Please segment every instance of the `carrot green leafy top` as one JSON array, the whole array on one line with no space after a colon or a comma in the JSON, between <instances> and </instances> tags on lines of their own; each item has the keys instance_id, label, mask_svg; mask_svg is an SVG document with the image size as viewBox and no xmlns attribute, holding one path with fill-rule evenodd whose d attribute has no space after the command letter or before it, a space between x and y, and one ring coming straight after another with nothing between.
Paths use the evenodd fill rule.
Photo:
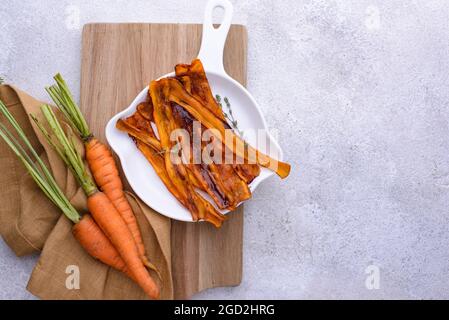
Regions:
<instances>
[{"instance_id":1,"label":"carrot green leafy top","mask_svg":"<svg viewBox=\"0 0 449 320\"><path fill-rule=\"evenodd\" d=\"M14 130L18 136L18 140L3 123L0 123L0 135L17 157L19 158L26 168L30 175L44 193L66 216L68 218L75 223L79 222L81 218L78 212L71 204L57 184L54 178L46 166L33 147L31 143L16 120L1 100L0 103L0 110Z\"/></svg>"},{"instance_id":2,"label":"carrot green leafy top","mask_svg":"<svg viewBox=\"0 0 449 320\"><path fill-rule=\"evenodd\" d=\"M77 150L72 136L68 136L64 131L52 108L48 105L42 105L41 110L51 131L48 131L46 128L34 115L30 115L48 142L58 154L72 172L76 179L87 195L91 195L98 190L90 174L87 170L83 160L80 154Z\"/></svg>"},{"instance_id":3,"label":"carrot green leafy top","mask_svg":"<svg viewBox=\"0 0 449 320\"><path fill-rule=\"evenodd\" d=\"M65 81L59 73L54 76L56 84L46 88L51 98L59 109L63 114L73 129L77 131L82 139L85 140L89 139L91 137L91 133L88 126L86 121L74 99Z\"/></svg>"}]
</instances>

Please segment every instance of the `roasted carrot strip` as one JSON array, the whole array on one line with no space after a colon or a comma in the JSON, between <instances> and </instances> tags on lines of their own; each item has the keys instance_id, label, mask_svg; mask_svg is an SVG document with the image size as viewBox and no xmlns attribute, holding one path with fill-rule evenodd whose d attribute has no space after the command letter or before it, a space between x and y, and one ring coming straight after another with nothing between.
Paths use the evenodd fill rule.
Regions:
<instances>
[{"instance_id":1,"label":"roasted carrot strip","mask_svg":"<svg viewBox=\"0 0 449 320\"><path fill-rule=\"evenodd\" d=\"M216 110L217 103L214 98L205 72L201 62L198 59L194 59L190 65L183 64L176 67L176 73L177 77L183 85L187 92L193 96L202 103L202 106L211 105L213 110ZM243 181L248 185L256 177L260 174L260 167L256 164L243 163L243 164L234 164L234 170ZM218 118L224 120L225 118L222 109ZM224 121L225 128L231 130L231 127ZM204 92L204 94L196 94L199 92ZM214 114L219 113L218 110Z\"/></svg>"},{"instance_id":2,"label":"roasted carrot strip","mask_svg":"<svg viewBox=\"0 0 449 320\"><path fill-rule=\"evenodd\" d=\"M162 148L159 141L154 137L151 136L155 134L149 132L148 127L144 128L136 128L129 124L131 122L136 123L133 118L137 115L135 114L125 120L120 120L117 124L117 128L128 133L131 136L136 139L136 145L150 163L169 191L186 207L191 207L187 199L186 193L183 197L178 189L171 180L165 166L165 156L163 155ZM201 187L199 183L195 180L191 172L187 172L189 178L195 187ZM145 129L148 132L144 132Z\"/></svg>"},{"instance_id":3,"label":"roasted carrot strip","mask_svg":"<svg viewBox=\"0 0 449 320\"><path fill-rule=\"evenodd\" d=\"M121 120L118 120L116 124L116 128L122 131L126 132L133 137L152 147L155 151L161 152L162 151L162 147L159 141L148 134L148 132L144 132L136 127L132 126L128 121Z\"/></svg>"},{"instance_id":4,"label":"roasted carrot strip","mask_svg":"<svg viewBox=\"0 0 449 320\"><path fill-rule=\"evenodd\" d=\"M161 179L164 184L167 188L180 202L184 204L184 198L182 198L175 186L173 184L168 175L166 168L165 169L164 157L159 154L152 148L144 142L140 140L136 140L136 144L138 148L153 167L156 173Z\"/></svg>"},{"instance_id":5,"label":"roasted carrot strip","mask_svg":"<svg viewBox=\"0 0 449 320\"><path fill-rule=\"evenodd\" d=\"M223 111L218 112L217 108L218 104L213 97L213 95L205 72L201 62L197 59L194 59L190 65L183 64L179 65L175 68L177 77L183 85L187 92L193 96L202 103L203 107L209 105L211 110L219 119L223 120L226 129L231 129L231 127L226 123ZM245 183L249 184L256 177L260 174L260 165L254 164L243 163L234 165L234 170Z\"/></svg>"},{"instance_id":6,"label":"roasted carrot strip","mask_svg":"<svg viewBox=\"0 0 449 320\"><path fill-rule=\"evenodd\" d=\"M187 171L183 164L174 164L171 159L169 152L165 152L165 164L169 177L187 203L187 207L190 211L194 220L203 219L212 223L217 226L220 226L225 217L221 214L209 203L196 193L193 186L189 180ZM170 133L177 128L173 118L171 107L168 101L165 99L166 95L164 91L168 88L161 86L159 82L153 81L150 85L150 93L154 110L153 115L155 122L157 126L162 148L165 150L171 150L173 142L169 138Z\"/></svg>"},{"instance_id":7,"label":"roasted carrot strip","mask_svg":"<svg viewBox=\"0 0 449 320\"><path fill-rule=\"evenodd\" d=\"M202 63L198 58L192 61L191 65L185 64L179 64L175 66L175 72L177 77L181 78L183 84L185 85L187 92L191 93L197 100L206 102L205 107L211 112L218 118L223 121L225 121L224 115L220 107L213 96Z\"/></svg>"},{"instance_id":8,"label":"roasted carrot strip","mask_svg":"<svg viewBox=\"0 0 449 320\"><path fill-rule=\"evenodd\" d=\"M160 84L168 93L168 99L173 102L175 102L185 108L192 116L203 124L207 128L217 130L212 130L212 133L239 157L251 162L255 161L262 166L274 171L282 178L287 177L290 171L290 164L276 160L252 147L231 131L228 134L231 139L225 139L225 127L222 121L207 109L203 107L201 103L186 92L178 80L171 78L167 78L159 80ZM218 129L218 135L216 132Z\"/></svg>"}]
</instances>

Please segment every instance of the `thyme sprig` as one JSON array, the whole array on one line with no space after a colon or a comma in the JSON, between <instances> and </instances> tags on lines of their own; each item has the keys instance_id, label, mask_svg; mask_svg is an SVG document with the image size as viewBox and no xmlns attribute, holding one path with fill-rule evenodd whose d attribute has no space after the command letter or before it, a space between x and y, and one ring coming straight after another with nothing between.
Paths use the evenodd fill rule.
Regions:
<instances>
[{"instance_id":1,"label":"thyme sprig","mask_svg":"<svg viewBox=\"0 0 449 320\"><path fill-rule=\"evenodd\" d=\"M179 150L180 152L182 149L182 147L178 144L177 144L170 148L162 148L161 150L153 152L158 155L165 155L167 153L175 154L179 154Z\"/></svg>"},{"instance_id":2,"label":"thyme sprig","mask_svg":"<svg viewBox=\"0 0 449 320\"><path fill-rule=\"evenodd\" d=\"M238 123L236 119L234 118L230 102L229 101L228 97L224 96L223 101L227 109L227 113L223 108L222 100L220 95L216 94L215 98L218 104L222 110L225 117L229 125L238 133L240 137L243 137L243 133L238 127Z\"/></svg>"}]
</instances>

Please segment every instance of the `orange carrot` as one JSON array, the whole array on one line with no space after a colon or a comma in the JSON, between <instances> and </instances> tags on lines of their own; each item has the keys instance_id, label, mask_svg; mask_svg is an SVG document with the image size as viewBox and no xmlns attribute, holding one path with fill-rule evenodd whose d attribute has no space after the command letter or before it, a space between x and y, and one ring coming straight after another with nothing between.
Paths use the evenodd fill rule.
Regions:
<instances>
[{"instance_id":1,"label":"orange carrot","mask_svg":"<svg viewBox=\"0 0 449 320\"><path fill-rule=\"evenodd\" d=\"M120 255L135 282L140 285L147 295L154 299L159 298L160 293L157 285L151 277L148 271L142 261L133 237L126 223L110 199L101 191L97 187L91 176L89 174L80 153L76 149L74 141L65 133L51 107L47 105L42 105L41 110L51 131L51 135L47 130L34 116L33 119L49 143L55 150L71 171L82 188L87 197L87 206L93 218Z\"/></svg>"},{"instance_id":2,"label":"orange carrot","mask_svg":"<svg viewBox=\"0 0 449 320\"><path fill-rule=\"evenodd\" d=\"M15 138L13 134L7 127L0 123L0 136L21 161L32 178L43 192L63 213L68 219L74 223L72 230L74 236L85 250L93 257L114 268L123 272L134 279L134 275L130 273L125 263L111 242L89 214L86 214L82 217L70 202L58 185L50 172L28 139L23 130L4 104L0 100L0 110L18 135L19 139ZM40 123L36 122L40 129L44 130ZM87 188L95 190L94 186ZM87 180L84 187L89 185ZM38 120L32 116L33 120ZM50 144L56 147L56 144Z\"/></svg>"},{"instance_id":3,"label":"orange carrot","mask_svg":"<svg viewBox=\"0 0 449 320\"><path fill-rule=\"evenodd\" d=\"M72 232L74 236L85 250L93 257L99 260L105 264L114 268L132 277L131 273L128 270L125 263L115 248L107 237L89 214L84 214L80 221L72 227Z\"/></svg>"},{"instance_id":4,"label":"orange carrot","mask_svg":"<svg viewBox=\"0 0 449 320\"><path fill-rule=\"evenodd\" d=\"M130 230L143 263L148 267L158 272L145 255L145 249L140 230L138 226L137 221L130 205L125 196L121 179L115 162L109 149L101 142L94 138L80 110L74 101L67 85L61 75L57 74L54 78L58 84L46 89L55 103L64 115L67 120L85 143L86 157L89 167L100 190L102 190L114 205L120 214Z\"/></svg>"},{"instance_id":5,"label":"orange carrot","mask_svg":"<svg viewBox=\"0 0 449 320\"><path fill-rule=\"evenodd\" d=\"M91 138L85 143L86 151L86 158L90 169L98 186L106 195L114 205L120 214L130 230L138 249L139 254L144 264L149 267L152 267L145 255L145 249L136 218L129 203L126 198L123 189L122 181L121 181L117 167L110 151L106 146L95 138Z\"/></svg>"},{"instance_id":6,"label":"orange carrot","mask_svg":"<svg viewBox=\"0 0 449 320\"><path fill-rule=\"evenodd\" d=\"M88 208L95 220L110 240L119 253L136 282L140 285L147 295L154 299L159 299L160 292L158 287L149 274L142 262L133 238L130 231L117 210L106 195L102 191L98 191L88 196L87 203Z\"/></svg>"}]
</instances>

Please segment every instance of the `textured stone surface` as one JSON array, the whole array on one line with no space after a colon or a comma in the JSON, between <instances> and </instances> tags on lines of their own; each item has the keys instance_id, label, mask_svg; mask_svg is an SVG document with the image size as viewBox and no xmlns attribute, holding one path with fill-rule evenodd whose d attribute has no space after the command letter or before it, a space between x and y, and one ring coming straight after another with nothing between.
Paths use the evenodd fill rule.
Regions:
<instances>
[{"instance_id":1,"label":"textured stone surface","mask_svg":"<svg viewBox=\"0 0 449 320\"><path fill-rule=\"evenodd\" d=\"M208 290L195 297L202 298L448 298L449 266L449 143L448 139L449 79L449 8L446 1L390 1L386 0L318 1L235 1L235 22L247 25L249 37L248 87L261 105L269 126L279 130L279 141L293 167L291 175L285 182L272 178L259 188L246 208L244 263L244 279L239 287ZM201 22L205 1L21 1L3 0L0 13L0 73L9 81L38 97L46 99L43 89L56 71L62 72L71 84L79 82L81 30L72 16L79 10L79 25L90 22ZM0 298L31 298L24 288L36 257L16 258L2 241L0 245ZM380 289L368 290L365 285L366 269L370 264L380 268Z\"/></svg>"}]
</instances>

